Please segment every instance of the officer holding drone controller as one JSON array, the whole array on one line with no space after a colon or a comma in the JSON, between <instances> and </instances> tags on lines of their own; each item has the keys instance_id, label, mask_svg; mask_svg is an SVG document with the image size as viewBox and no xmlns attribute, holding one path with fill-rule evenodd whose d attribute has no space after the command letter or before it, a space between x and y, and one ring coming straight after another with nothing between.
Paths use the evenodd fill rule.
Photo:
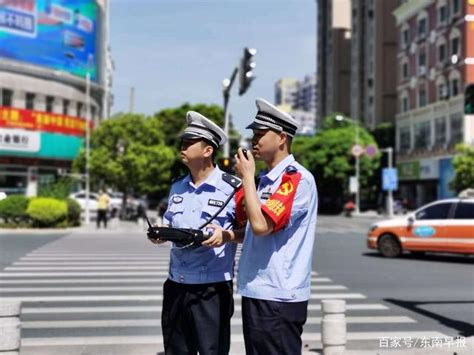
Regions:
<instances>
[{"instance_id":1,"label":"officer holding drone controller","mask_svg":"<svg viewBox=\"0 0 474 355\"><path fill-rule=\"evenodd\" d=\"M220 229L212 230L207 240L187 239L180 240L181 235L203 235L207 226L211 223L225 230L232 229L235 218L235 202L233 198L236 189L242 183L239 179L222 171L214 164L215 152L227 139L223 130L204 116L191 110L186 116L187 127L181 136L181 160L189 168L189 174L175 180L172 185L168 200L168 207L163 217L163 222L169 229L150 227L148 237L152 242L158 244L168 240L174 241L170 253L170 265L168 278L164 284L163 294L162 329L166 354L228 354L230 346L230 320L234 310L233 293L234 260L236 251L236 243L226 243Z\"/></svg>"}]
</instances>

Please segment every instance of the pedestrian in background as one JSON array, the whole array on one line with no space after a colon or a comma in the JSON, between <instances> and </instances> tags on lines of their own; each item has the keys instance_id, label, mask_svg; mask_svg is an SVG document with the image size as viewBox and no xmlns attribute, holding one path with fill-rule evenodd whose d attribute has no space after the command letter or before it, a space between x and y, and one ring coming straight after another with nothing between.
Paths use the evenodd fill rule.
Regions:
<instances>
[{"instance_id":1,"label":"pedestrian in background","mask_svg":"<svg viewBox=\"0 0 474 355\"><path fill-rule=\"evenodd\" d=\"M224 244L221 232L214 235L201 246L183 246L173 245L171 249L169 275L164 285L163 296L162 326L165 354L189 354L214 355L228 354L230 346L230 320L233 313L233 274L236 245L232 243ZM227 138L223 130L207 118L196 112L191 111L187 113L187 126L181 137L181 160L189 170L189 174L175 180L172 185L168 200L168 207L163 216L163 223L171 227L182 228L198 228L211 219L232 193L234 188L226 179L229 175L220 170L214 163L215 154L219 146L225 142ZM213 223L225 229L231 228L234 221L235 202L231 199L229 204L218 214ZM155 244L163 241L150 239Z\"/></svg>"},{"instance_id":2,"label":"pedestrian in background","mask_svg":"<svg viewBox=\"0 0 474 355\"><path fill-rule=\"evenodd\" d=\"M246 158L240 147L236 156L236 169L243 180L246 214L248 218L238 272L238 291L242 296L242 310L243 326L246 354L250 355L287 354L301 354L302 342L301 338L303 327L306 321L308 300L310 296L312 261L318 202L315 180L311 173L296 161L291 152L291 143L297 129L297 123L289 114L280 110L265 100L256 99L258 111L253 123L246 127L253 130L252 153ZM266 164L267 170L260 174L258 186L255 182L255 162L253 156Z\"/></svg>"},{"instance_id":3,"label":"pedestrian in background","mask_svg":"<svg viewBox=\"0 0 474 355\"><path fill-rule=\"evenodd\" d=\"M100 228L100 224L102 220L105 230L107 227L107 222L108 216L107 216L110 200L109 196L105 191L101 190L99 190L98 208L97 217L97 228Z\"/></svg>"}]
</instances>

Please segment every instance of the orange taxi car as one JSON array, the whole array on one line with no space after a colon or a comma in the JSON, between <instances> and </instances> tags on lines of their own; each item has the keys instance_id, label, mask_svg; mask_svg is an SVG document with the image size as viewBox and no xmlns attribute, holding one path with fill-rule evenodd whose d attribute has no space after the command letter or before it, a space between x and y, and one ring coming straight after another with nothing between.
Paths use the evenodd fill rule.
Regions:
<instances>
[{"instance_id":1,"label":"orange taxi car","mask_svg":"<svg viewBox=\"0 0 474 355\"><path fill-rule=\"evenodd\" d=\"M378 222L372 225L369 231L367 241L368 248L377 250L385 257L398 257L403 251L418 252L442 252L464 254L469 255L474 253L474 198L453 198L434 202L424 206L404 217L395 219Z\"/></svg>"}]
</instances>

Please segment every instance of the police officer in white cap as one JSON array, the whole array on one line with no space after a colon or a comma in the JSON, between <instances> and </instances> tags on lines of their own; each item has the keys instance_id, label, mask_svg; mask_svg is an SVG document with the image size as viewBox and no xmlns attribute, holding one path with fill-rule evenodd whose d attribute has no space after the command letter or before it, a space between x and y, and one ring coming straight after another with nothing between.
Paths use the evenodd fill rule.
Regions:
<instances>
[{"instance_id":1,"label":"police officer in white cap","mask_svg":"<svg viewBox=\"0 0 474 355\"><path fill-rule=\"evenodd\" d=\"M169 275L164 285L164 293L162 317L162 329L166 354L228 354L230 346L230 320L233 313L233 269L236 247L234 243L224 243L221 232L217 232L201 246L191 247L173 245L171 249ZM198 228L211 218L224 204L235 188L228 180L228 174L223 173L213 162L216 151L227 139L223 130L213 122L197 112L191 111L186 115L187 127L181 136L181 160L189 168L189 174L174 181L169 196L167 209L162 219L167 226L178 228ZM222 212L213 220L213 224L224 229L233 228L235 204L232 199Z\"/></svg>"},{"instance_id":2,"label":"police officer in white cap","mask_svg":"<svg viewBox=\"0 0 474 355\"><path fill-rule=\"evenodd\" d=\"M315 180L311 173L295 160L291 152L291 142L298 128L296 121L287 113L282 111L265 100L256 99L258 111L253 122L247 128L253 129L252 154L246 154L240 148L236 157L236 168L243 180L245 204L248 221L246 226L238 272L238 291L242 296L242 315L246 354L301 354L302 348L301 334L306 321L308 300L310 296L312 258L318 201ZM260 174L258 185L254 181L255 169L254 157L265 162L267 169ZM240 240L239 231L230 232L235 240Z\"/></svg>"}]
</instances>

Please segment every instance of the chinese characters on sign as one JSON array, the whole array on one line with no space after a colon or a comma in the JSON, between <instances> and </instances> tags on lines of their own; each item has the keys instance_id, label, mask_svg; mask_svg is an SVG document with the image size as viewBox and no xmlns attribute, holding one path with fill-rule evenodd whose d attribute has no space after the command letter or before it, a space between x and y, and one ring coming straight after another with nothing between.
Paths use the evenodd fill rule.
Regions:
<instances>
[{"instance_id":1,"label":"chinese characters on sign","mask_svg":"<svg viewBox=\"0 0 474 355\"><path fill-rule=\"evenodd\" d=\"M27 131L19 129L6 129L0 128L0 150L18 151L27 152L38 152L40 149L40 132L35 132Z\"/></svg>"},{"instance_id":2,"label":"chinese characters on sign","mask_svg":"<svg viewBox=\"0 0 474 355\"><path fill-rule=\"evenodd\" d=\"M84 137L85 133L86 121L82 118L67 116L44 112L19 109L7 107L0 107L0 127L13 128L20 128L30 130L64 134ZM90 126L92 130L92 122Z\"/></svg>"},{"instance_id":3,"label":"chinese characters on sign","mask_svg":"<svg viewBox=\"0 0 474 355\"><path fill-rule=\"evenodd\" d=\"M445 337L383 337L379 338L379 348L423 348L425 349L430 348L463 348L467 347L466 341L466 337L453 337L447 336Z\"/></svg>"}]
</instances>

